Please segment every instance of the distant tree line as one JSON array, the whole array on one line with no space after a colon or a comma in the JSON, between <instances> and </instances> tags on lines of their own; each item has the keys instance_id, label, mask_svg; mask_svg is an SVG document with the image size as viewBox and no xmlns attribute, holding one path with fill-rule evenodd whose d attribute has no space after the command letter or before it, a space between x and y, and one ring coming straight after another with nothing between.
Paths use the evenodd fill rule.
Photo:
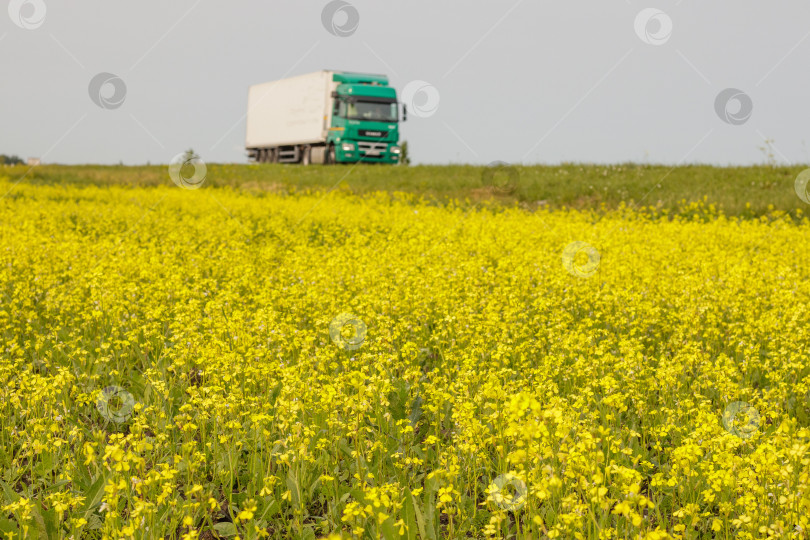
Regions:
<instances>
[{"instance_id":1,"label":"distant tree line","mask_svg":"<svg viewBox=\"0 0 810 540\"><path fill-rule=\"evenodd\" d=\"M17 155L8 156L4 154L0 154L0 165L17 165L26 163Z\"/></svg>"}]
</instances>

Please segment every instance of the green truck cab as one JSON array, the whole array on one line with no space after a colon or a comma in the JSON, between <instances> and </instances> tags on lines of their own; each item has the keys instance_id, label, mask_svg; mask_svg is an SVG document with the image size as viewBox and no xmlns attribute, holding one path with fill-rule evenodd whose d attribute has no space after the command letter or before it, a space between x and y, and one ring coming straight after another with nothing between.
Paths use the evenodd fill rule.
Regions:
<instances>
[{"instance_id":1,"label":"green truck cab","mask_svg":"<svg viewBox=\"0 0 810 540\"><path fill-rule=\"evenodd\" d=\"M327 140L329 151L326 162L339 163L373 162L380 163L399 163L401 149L399 145L399 106L397 100L396 90L388 85L388 77L381 75L367 75L347 73L334 73L333 80L338 84L336 90L332 92L333 104L329 134Z\"/></svg>"}]
</instances>

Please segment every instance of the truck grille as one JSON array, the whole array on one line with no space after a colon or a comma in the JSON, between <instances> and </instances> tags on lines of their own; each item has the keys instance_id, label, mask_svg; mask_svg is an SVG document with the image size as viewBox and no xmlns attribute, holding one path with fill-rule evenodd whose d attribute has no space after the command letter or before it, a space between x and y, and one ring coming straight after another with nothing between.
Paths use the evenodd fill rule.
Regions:
<instances>
[{"instance_id":1,"label":"truck grille","mask_svg":"<svg viewBox=\"0 0 810 540\"><path fill-rule=\"evenodd\" d=\"M380 154L385 152L387 148L387 143L380 143L360 141L358 144L358 148L361 153L366 154Z\"/></svg>"},{"instance_id":2,"label":"truck grille","mask_svg":"<svg viewBox=\"0 0 810 540\"><path fill-rule=\"evenodd\" d=\"M388 131L378 130L359 130L358 132L359 136L366 137L383 138L388 136Z\"/></svg>"}]
</instances>

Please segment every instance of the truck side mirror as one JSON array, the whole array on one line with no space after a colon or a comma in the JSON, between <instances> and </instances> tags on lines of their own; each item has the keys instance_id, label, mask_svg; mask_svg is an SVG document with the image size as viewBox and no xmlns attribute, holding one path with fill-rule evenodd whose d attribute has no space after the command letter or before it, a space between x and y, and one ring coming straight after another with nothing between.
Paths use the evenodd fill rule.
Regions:
<instances>
[{"instance_id":1,"label":"truck side mirror","mask_svg":"<svg viewBox=\"0 0 810 540\"><path fill-rule=\"evenodd\" d=\"M405 104L403 104L403 115L402 120L403 122L407 121L407 105Z\"/></svg>"}]
</instances>

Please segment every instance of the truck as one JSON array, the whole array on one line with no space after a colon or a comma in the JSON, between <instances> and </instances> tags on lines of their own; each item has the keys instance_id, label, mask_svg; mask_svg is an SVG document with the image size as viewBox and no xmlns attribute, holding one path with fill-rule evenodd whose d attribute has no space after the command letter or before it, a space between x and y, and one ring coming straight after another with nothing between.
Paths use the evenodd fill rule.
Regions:
<instances>
[{"instance_id":1,"label":"truck","mask_svg":"<svg viewBox=\"0 0 810 540\"><path fill-rule=\"evenodd\" d=\"M399 142L400 107L395 89L389 85L388 76L381 75L324 70L317 72L250 86L248 94L246 149L250 160L259 163L298 163L302 164L377 163L394 164L399 163L402 151ZM407 120L407 108L402 105L402 121Z\"/></svg>"}]
</instances>

